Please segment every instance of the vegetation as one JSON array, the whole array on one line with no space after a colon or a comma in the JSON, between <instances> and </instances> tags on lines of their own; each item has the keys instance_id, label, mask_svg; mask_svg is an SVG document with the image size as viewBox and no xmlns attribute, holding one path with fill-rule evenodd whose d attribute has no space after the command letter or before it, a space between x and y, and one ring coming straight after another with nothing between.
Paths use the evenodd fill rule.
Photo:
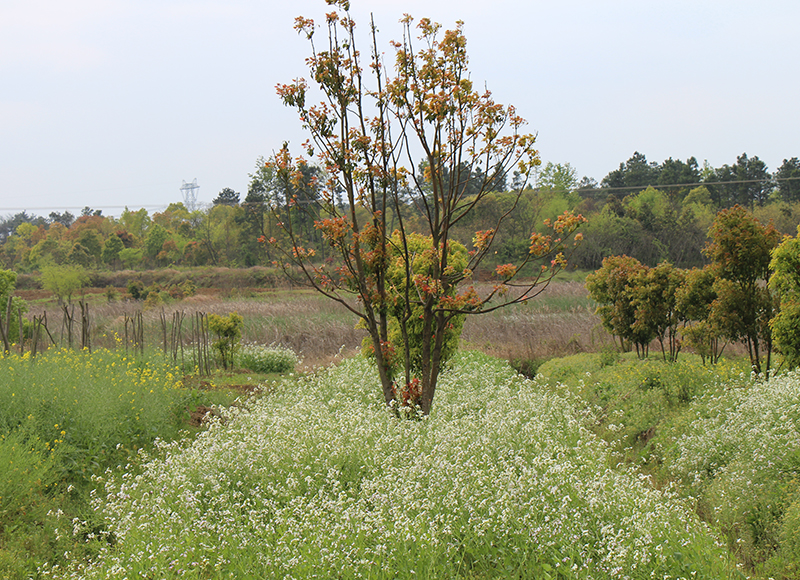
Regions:
<instances>
[{"instance_id":1,"label":"vegetation","mask_svg":"<svg viewBox=\"0 0 800 580\"><path fill-rule=\"evenodd\" d=\"M95 535L105 524L92 515L88 500L95 485L93 478L107 469L135 469L138 451L151 446L156 439L172 440L186 434L188 412L199 406L233 400L227 392L214 394L183 388L176 368L152 357L134 358L121 351L95 351L53 350L36 356L8 354L0 366L0 462L4 467L0 472L0 575L4 578L31 578L44 562L60 562L64 552L75 547L75 539L61 534L71 527L70 519L78 517L87 522L86 534ZM92 546L75 551L76 558L91 555Z\"/></svg>"},{"instance_id":2,"label":"vegetation","mask_svg":"<svg viewBox=\"0 0 800 580\"><path fill-rule=\"evenodd\" d=\"M712 367L702 365L696 356L686 356L676 363L594 354L582 354L545 363L540 369L540 378L583 407L587 426L610 443L620 461L638 466L661 486L677 481L679 494L695 503L702 518L724 538L730 553L742 564L743 570L755 577L788 579L797 577L800 554L797 550L798 520L800 434L797 427L800 422L800 375L795 371L767 378L748 373L746 359L740 363L724 361Z\"/></svg>"},{"instance_id":3,"label":"vegetation","mask_svg":"<svg viewBox=\"0 0 800 580\"><path fill-rule=\"evenodd\" d=\"M106 476L94 505L108 522L116 544L101 546L97 560L67 569L48 569L48 575L81 578L116 578L131 574L173 579L187 574L211 578L235 576L272 577L412 578L457 577L617 578L685 577L732 578L725 553L689 508L672 493L656 491L632 469L609 469L606 447L581 425L570 402L513 373L505 364L481 355L463 353L443 375L436 407L424 421L396 421L368 385L378 380L375 367L363 359L351 359L334 369L276 387L269 395L249 402L246 409L229 409L225 423L216 423L192 442L162 445L159 453L147 461L139 478ZM82 523L75 526L78 542L85 536Z\"/></svg>"},{"instance_id":4,"label":"vegetation","mask_svg":"<svg viewBox=\"0 0 800 580\"><path fill-rule=\"evenodd\" d=\"M253 344L245 344L237 351L237 360L238 364L241 368L260 373L286 373L294 371L296 365L299 361L296 353L290 349L284 347L270 346L265 346Z\"/></svg>"},{"instance_id":5,"label":"vegetation","mask_svg":"<svg viewBox=\"0 0 800 580\"><path fill-rule=\"evenodd\" d=\"M372 61L363 66L344 0L327 19L326 49L313 49L314 22L298 18L297 28L312 40L311 74L326 103L311 107L305 80L278 87L282 100L297 111L313 136L308 159L292 158L286 146L270 159L259 158L246 196L225 187L208 208L191 211L178 202L155 214L127 209L116 219L86 207L80 217L53 212L47 219L22 213L0 221L0 325L4 350L0 373L0 479L0 574L13 578L46 577L353 577L732 578L747 575L787 579L800 575L800 375L793 369L800 361L800 245L789 234L800 231L800 162L793 156L771 175L758 157L742 154L731 165L701 167L695 158L651 163L638 152L597 184L567 164L547 164L528 187L540 160L521 117L471 85L461 24L444 33L431 21L404 20L403 42L394 43L395 68L386 66L372 25ZM225 267L251 267L228 294L233 300L207 317L227 385L259 395L222 409L210 374L185 352L180 324L197 287L214 288ZM58 341L72 345L72 296L81 291L82 345L91 331L99 336L93 349L36 351L46 313L15 295L24 277L27 288L41 287L56 297L64 316ZM292 291L290 308L245 298L246 286L280 287L278 270L334 300L338 312L309 309L308 294ZM579 304L555 305L542 299L552 276L566 269L568 257L572 265L592 271ZM272 382L272 373L292 373L313 344L338 363L365 337L375 366L357 357L312 375ZM471 343L510 359L533 380L526 380L495 359L457 350L462 331ZM87 288L105 288L106 309L89 323ZM587 324L542 338L532 330L565 325L565 318ZM185 431L188 410L212 423L202 432ZM733 362L721 356L728 345L748 358ZM591 313L597 305L600 323L619 343L615 350ZM124 287L134 303L111 304ZM772 363L773 341L783 357L781 370ZM647 357L655 340L663 353L661 361ZM598 352L552 360L547 358L588 349ZM164 344L157 360L143 344ZM380 381L383 398L366 387ZM203 320L203 303L190 313ZM347 312L362 320L355 331ZM189 280L188 267L205 269Z\"/></svg>"},{"instance_id":6,"label":"vegetation","mask_svg":"<svg viewBox=\"0 0 800 580\"><path fill-rule=\"evenodd\" d=\"M277 88L283 103L295 109L312 138L307 153L318 158L327 180L308 179L308 161L291 159L287 146L269 163L285 202L275 208L283 236L268 239L286 272L354 312L369 335L386 405L418 406L423 414L430 413L440 373L448 355L445 344L456 339L463 317L533 298L565 265L581 234L571 237L584 218L566 211L551 223L545 222L551 233L532 233L526 254L496 268L497 286L487 295L479 296L471 282L473 273L495 249L496 234L517 205L527 179L539 162L534 135L521 132L525 122L513 109L495 102L488 91L480 92L470 82L462 25L447 31L425 18L415 25L411 16L403 19L403 41L393 43L395 67L387 67L377 43L377 29L372 26L370 67L362 67L348 1L332 2L339 11L328 13L325 51L314 45L315 23L299 17L295 28L311 41L312 54L308 62L314 88L324 96L321 105L308 103L309 85L303 78ZM515 167L521 190L507 197L508 209L501 212L489 228L473 233L470 253L454 234L457 225L467 220ZM332 248L321 262L314 247L308 246L320 237ZM425 153L418 172L406 165L415 147ZM535 263L533 278L520 278L520 268ZM522 293L508 295L511 287L522 287ZM302 226L313 223L315 233Z\"/></svg>"},{"instance_id":7,"label":"vegetation","mask_svg":"<svg viewBox=\"0 0 800 580\"><path fill-rule=\"evenodd\" d=\"M242 317L237 312L233 312L225 316L211 313L208 317L208 329L215 334L218 339L213 342L212 346L219 356L221 364L224 369L229 369L233 364L241 337L241 330L244 322Z\"/></svg>"}]
</instances>

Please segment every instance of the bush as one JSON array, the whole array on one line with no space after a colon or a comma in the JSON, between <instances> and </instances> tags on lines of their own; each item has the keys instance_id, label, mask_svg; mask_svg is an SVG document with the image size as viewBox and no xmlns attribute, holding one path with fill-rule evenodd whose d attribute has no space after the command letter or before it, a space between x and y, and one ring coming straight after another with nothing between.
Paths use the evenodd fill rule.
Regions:
<instances>
[{"instance_id":1,"label":"bush","mask_svg":"<svg viewBox=\"0 0 800 580\"><path fill-rule=\"evenodd\" d=\"M238 366L251 371L261 373L283 373L292 372L299 359L292 349L276 346L266 346L254 344L249 344L241 347L237 356Z\"/></svg>"},{"instance_id":2,"label":"bush","mask_svg":"<svg viewBox=\"0 0 800 580\"><path fill-rule=\"evenodd\" d=\"M147 295L144 284L141 280L130 280L127 284L127 290L133 300L142 300L146 299Z\"/></svg>"},{"instance_id":3,"label":"bush","mask_svg":"<svg viewBox=\"0 0 800 580\"><path fill-rule=\"evenodd\" d=\"M232 367L236 350L238 349L243 323L243 319L236 311L226 316L211 314L208 317L208 329L217 336L217 340L213 342L212 347L219 353L220 361L224 369L228 369Z\"/></svg>"}]
</instances>

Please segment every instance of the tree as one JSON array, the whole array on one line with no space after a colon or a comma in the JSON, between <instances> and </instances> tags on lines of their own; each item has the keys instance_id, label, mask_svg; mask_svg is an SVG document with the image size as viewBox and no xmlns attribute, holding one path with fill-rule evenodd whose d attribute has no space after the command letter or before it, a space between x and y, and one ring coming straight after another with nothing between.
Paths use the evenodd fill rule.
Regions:
<instances>
[{"instance_id":1,"label":"tree","mask_svg":"<svg viewBox=\"0 0 800 580\"><path fill-rule=\"evenodd\" d=\"M70 227L75 220L75 217L68 211L61 213L53 211L49 215L49 219L51 223L59 223L68 228Z\"/></svg>"},{"instance_id":2,"label":"tree","mask_svg":"<svg viewBox=\"0 0 800 580\"><path fill-rule=\"evenodd\" d=\"M684 273L684 281L676 290L677 309L681 312L684 322L684 326L681 333L688 344L700 356L704 365L708 359L713 365L717 363L722 354L727 343L719 326L711 315L712 304L717 297L714 287L714 276L710 267L694 268Z\"/></svg>"},{"instance_id":3,"label":"tree","mask_svg":"<svg viewBox=\"0 0 800 580\"><path fill-rule=\"evenodd\" d=\"M798 228L798 236L785 238L773 252L770 267L773 272L769 281L769 287L778 294L780 301L780 310L770 323L770 327L774 336L777 348L784 358L784 362L791 368L800 366L800 228Z\"/></svg>"},{"instance_id":4,"label":"tree","mask_svg":"<svg viewBox=\"0 0 800 580\"><path fill-rule=\"evenodd\" d=\"M633 155L627 162L620 164L618 169L611 172L601 180L601 186L605 188L622 189L633 189L640 188L644 189L649 186L656 185L659 180L660 169L658 164L653 162L647 162L646 157L637 151Z\"/></svg>"},{"instance_id":5,"label":"tree","mask_svg":"<svg viewBox=\"0 0 800 580\"><path fill-rule=\"evenodd\" d=\"M19 328L20 313L27 312L27 304L21 298L13 296L16 286L17 274L13 271L0 269L0 337L3 342L4 352L9 352L11 345L20 335Z\"/></svg>"},{"instance_id":6,"label":"tree","mask_svg":"<svg viewBox=\"0 0 800 580\"><path fill-rule=\"evenodd\" d=\"M784 201L793 203L800 201L800 160L795 156L790 159L785 159L775 174L775 182L776 180L780 198Z\"/></svg>"},{"instance_id":7,"label":"tree","mask_svg":"<svg viewBox=\"0 0 800 580\"><path fill-rule=\"evenodd\" d=\"M539 173L537 183L538 188L547 188L558 191L569 192L574 190L578 185L577 174L577 170L568 163L562 164L554 164L549 161Z\"/></svg>"},{"instance_id":8,"label":"tree","mask_svg":"<svg viewBox=\"0 0 800 580\"><path fill-rule=\"evenodd\" d=\"M143 249L145 257L155 262L157 259L159 254L162 250L164 244L170 236L169 232L164 227L154 222L148 229Z\"/></svg>"},{"instance_id":9,"label":"tree","mask_svg":"<svg viewBox=\"0 0 800 580\"><path fill-rule=\"evenodd\" d=\"M102 258L103 262L113 267L116 267L120 260L119 255L125 248L123 243L119 236L113 233L108 239L105 244L102 251Z\"/></svg>"},{"instance_id":10,"label":"tree","mask_svg":"<svg viewBox=\"0 0 800 580\"><path fill-rule=\"evenodd\" d=\"M226 187L221 190L217 196L217 197L212 200L212 205L224 205L235 206L239 204L239 200L240 194L236 192L232 189Z\"/></svg>"},{"instance_id":11,"label":"tree","mask_svg":"<svg viewBox=\"0 0 800 580\"><path fill-rule=\"evenodd\" d=\"M668 262L663 262L652 268L644 268L639 271L633 281L633 286L631 291L632 305L635 309L635 320L632 326L633 331L643 336L652 332L660 344L664 360L676 361L681 347L677 328L685 318L679 308L676 293L685 280L685 273Z\"/></svg>"},{"instance_id":12,"label":"tree","mask_svg":"<svg viewBox=\"0 0 800 580\"><path fill-rule=\"evenodd\" d=\"M743 207L737 205L727 210L723 210L718 213L709 232L710 241L703 251L711 259L711 270L715 278L714 287L717 297L712 305L711 314L725 337L732 341L742 340L747 347L753 371L769 373L772 338L768 322L773 317L774 299L765 284L770 276L770 253L780 243L781 235L771 224L764 226L749 212ZM766 356L765 365L762 365L762 355Z\"/></svg>"},{"instance_id":13,"label":"tree","mask_svg":"<svg viewBox=\"0 0 800 580\"><path fill-rule=\"evenodd\" d=\"M208 327L217 337L212 346L219 353L221 362L224 369L228 369L232 368L234 359L239 343L241 336L241 331L243 324L243 317L236 312L233 312L226 316L211 314L208 317Z\"/></svg>"},{"instance_id":14,"label":"tree","mask_svg":"<svg viewBox=\"0 0 800 580\"><path fill-rule=\"evenodd\" d=\"M56 295L60 304L63 304L65 300L70 304L73 293L80 291L87 284L89 277L85 270L80 266L76 265L66 266L58 266L53 265L47 266L42 269L41 277L42 287Z\"/></svg>"},{"instance_id":15,"label":"tree","mask_svg":"<svg viewBox=\"0 0 800 580\"><path fill-rule=\"evenodd\" d=\"M660 187L658 188L668 192L672 198L679 197L684 197L691 188L690 184L699 184L701 180L701 176L698 163L695 157L691 157L685 162L678 160L674 160L670 157L660 165L657 183ZM680 185L680 187L664 187L670 185Z\"/></svg>"},{"instance_id":16,"label":"tree","mask_svg":"<svg viewBox=\"0 0 800 580\"><path fill-rule=\"evenodd\" d=\"M312 56L307 60L313 81L325 100L317 105L308 105L309 85L303 78L277 88L283 103L297 110L311 137L306 153L317 158L326 172L318 207L321 215L314 224L334 254L326 261L317 260L291 219L282 219L288 243L270 240L282 255L280 263L288 274L302 280L358 315L370 336L386 405L398 404L396 393L418 383L420 412L430 413L442 364L447 328L462 315L489 311L533 298L565 264L574 242L573 232L585 219L568 213L551 222L551 234L536 233L530 239L529 252L521 264L497 267L495 286L481 295L470 282L472 272L490 252L497 231L509 214L503 215L491 229L476 232L466 268L452 265L453 228L468 217L501 175L516 167L526 178L539 162L534 136L522 133L524 121L513 109L496 103L489 93L475 90L469 77L462 24L442 33L440 26L425 18L418 23L422 48L417 50L412 17L403 18L404 40L393 43L395 62L391 76L378 48L376 27L371 25L371 61L365 66L356 47L355 24L348 14L347 0L332 0L337 10L327 15L328 37L323 50L316 49L314 21L298 17L295 28L311 41ZM284 147L272 163L282 183L301 184L304 159L293 159ZM418 252L411 247L408 215L416 210L430 268L425 272L414 272ZM397 376L389 361L389 329L392 318L398 324L402 341L403 376ZM518 266L540 259L548 261L532 283L518 281ZM304 210L299 194L288 197L285 211L290 216ZM480 188L467 195L464 175L474 175L481 168ZM421 174L410 159L420 150L426 162ZM410 363L414 348L419 348L419 370ZM410 324L412 318L420 340L412 342ZM401 273L402 285L389 272L390 266ZM392 214L396 219L396 234L388 230ZM344 204L335 203L341 191Z\"/></svg>"},{"instance_id":17,"label":"tree","mask_svg":"<svg viewBox=\"0 0 800 580\"><path fill-rule=\"evenodd\" d=\"M637 308L641 305L636 301L635 291L637 283L646 277L648 268L634 258L623 255L606 257L603 261L600 269L587 276L586 286L591 298L599 304L597 311L604 326L613 337L619 338L621 351L629 350L631 345L635 346L638 355L641 359L647 356L650 342L656 337L656 329L647 321L637 322Z\"/></svg>"},{"instance_id":18,"label":"tree","mask_svg":"<svg viewBox=\"0 0 800 580\"><path fill-rule=\"evenodd\" d=\"M709 178L713 181L708 186L714 199L720 208L726 208L737 204L751 209L756 205L762 206L767 200L772 188L771 177L767 170L767 165L756 156L749 158L745 152L737 158L737 163L732 166L726 164L715 170Z\"/></svg>"}]
</instances>

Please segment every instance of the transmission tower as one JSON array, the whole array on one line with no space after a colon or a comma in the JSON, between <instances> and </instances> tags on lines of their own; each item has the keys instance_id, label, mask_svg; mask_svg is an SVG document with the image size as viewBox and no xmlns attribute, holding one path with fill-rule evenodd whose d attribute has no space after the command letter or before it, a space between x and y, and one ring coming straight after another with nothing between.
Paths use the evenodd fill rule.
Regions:
<instances>
[{"instance_id":1,"label":"transmission tower","mask_svg":"<svg viewBox=\"0 0 800 580\"><path fill-rule=\"evenodd\" d=\"M183 181L180 189L183 195L185 205L188 211L192 212L196 210L197 200L196 190L200 188L197 182L196 178L190 183Z\"/></svg>"}]
</instances>

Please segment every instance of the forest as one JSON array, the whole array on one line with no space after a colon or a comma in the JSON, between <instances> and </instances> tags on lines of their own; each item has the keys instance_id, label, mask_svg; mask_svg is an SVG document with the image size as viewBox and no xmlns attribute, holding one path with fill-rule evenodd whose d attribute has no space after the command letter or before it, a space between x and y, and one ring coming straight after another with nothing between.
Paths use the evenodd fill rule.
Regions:
<instances>
[{"instance_id":1,"label":"forest","mask_svg":"<svg viewBox=\"0 0 800 580\"><path fill-rule=\"evenodd\" d=\"M459 188L493 191L480 200L479 207L456 227L454 238L470 247L475 231L489 228L503 213L512 212L494 241L495 257L483 263L488 272L500 264L517 261L529 251L531 231L543 231L543 222L571 209L589 219L583 230L585 242L573 252L571 267L586 271L598 269L606 256L627 255L650 267L666 261L680 268L700 267L709 262L702 252L708 231L718 211L738 205L749 210L761 224L772 224L779 233L794 236L800 223L800 161L796 156L786 160L772 173L757 156L739 155L734 163L715 168L692 157L685 161L669 158L657 164L638 152L598 182L591 178L578 179L577 170L568 163L539 166L532 187L526 187L516 202L520 175L498 175L492 168L468 167L445 179L456 179ZM25 211L0 219L0 266L21 273L36 273L49 266L65 266L90 270L139 270L178 266L213 266L238 267L269 266L276 259L272 246L263 242L284 235L283 221L289 219L307 248L313 248L321 261L327 258L328 245L314 223L325 218L318 203L326 176L320 166L302 165L303 184L282 176L273 158L258 158L245 195L228 188L221 190L210 205L191 211L182 202L170 203L164 211L150 213L145 209L126 209L117 217L102 215L102 211L86 207L76 216L67 211L38 216ZM403 219L411 232L421 213L411 190L404 197ZM425 167L422 161L416 171L424 187ZM298 204L304 211L289 211L289 204Z\"/></svg>"}]
</instances>

